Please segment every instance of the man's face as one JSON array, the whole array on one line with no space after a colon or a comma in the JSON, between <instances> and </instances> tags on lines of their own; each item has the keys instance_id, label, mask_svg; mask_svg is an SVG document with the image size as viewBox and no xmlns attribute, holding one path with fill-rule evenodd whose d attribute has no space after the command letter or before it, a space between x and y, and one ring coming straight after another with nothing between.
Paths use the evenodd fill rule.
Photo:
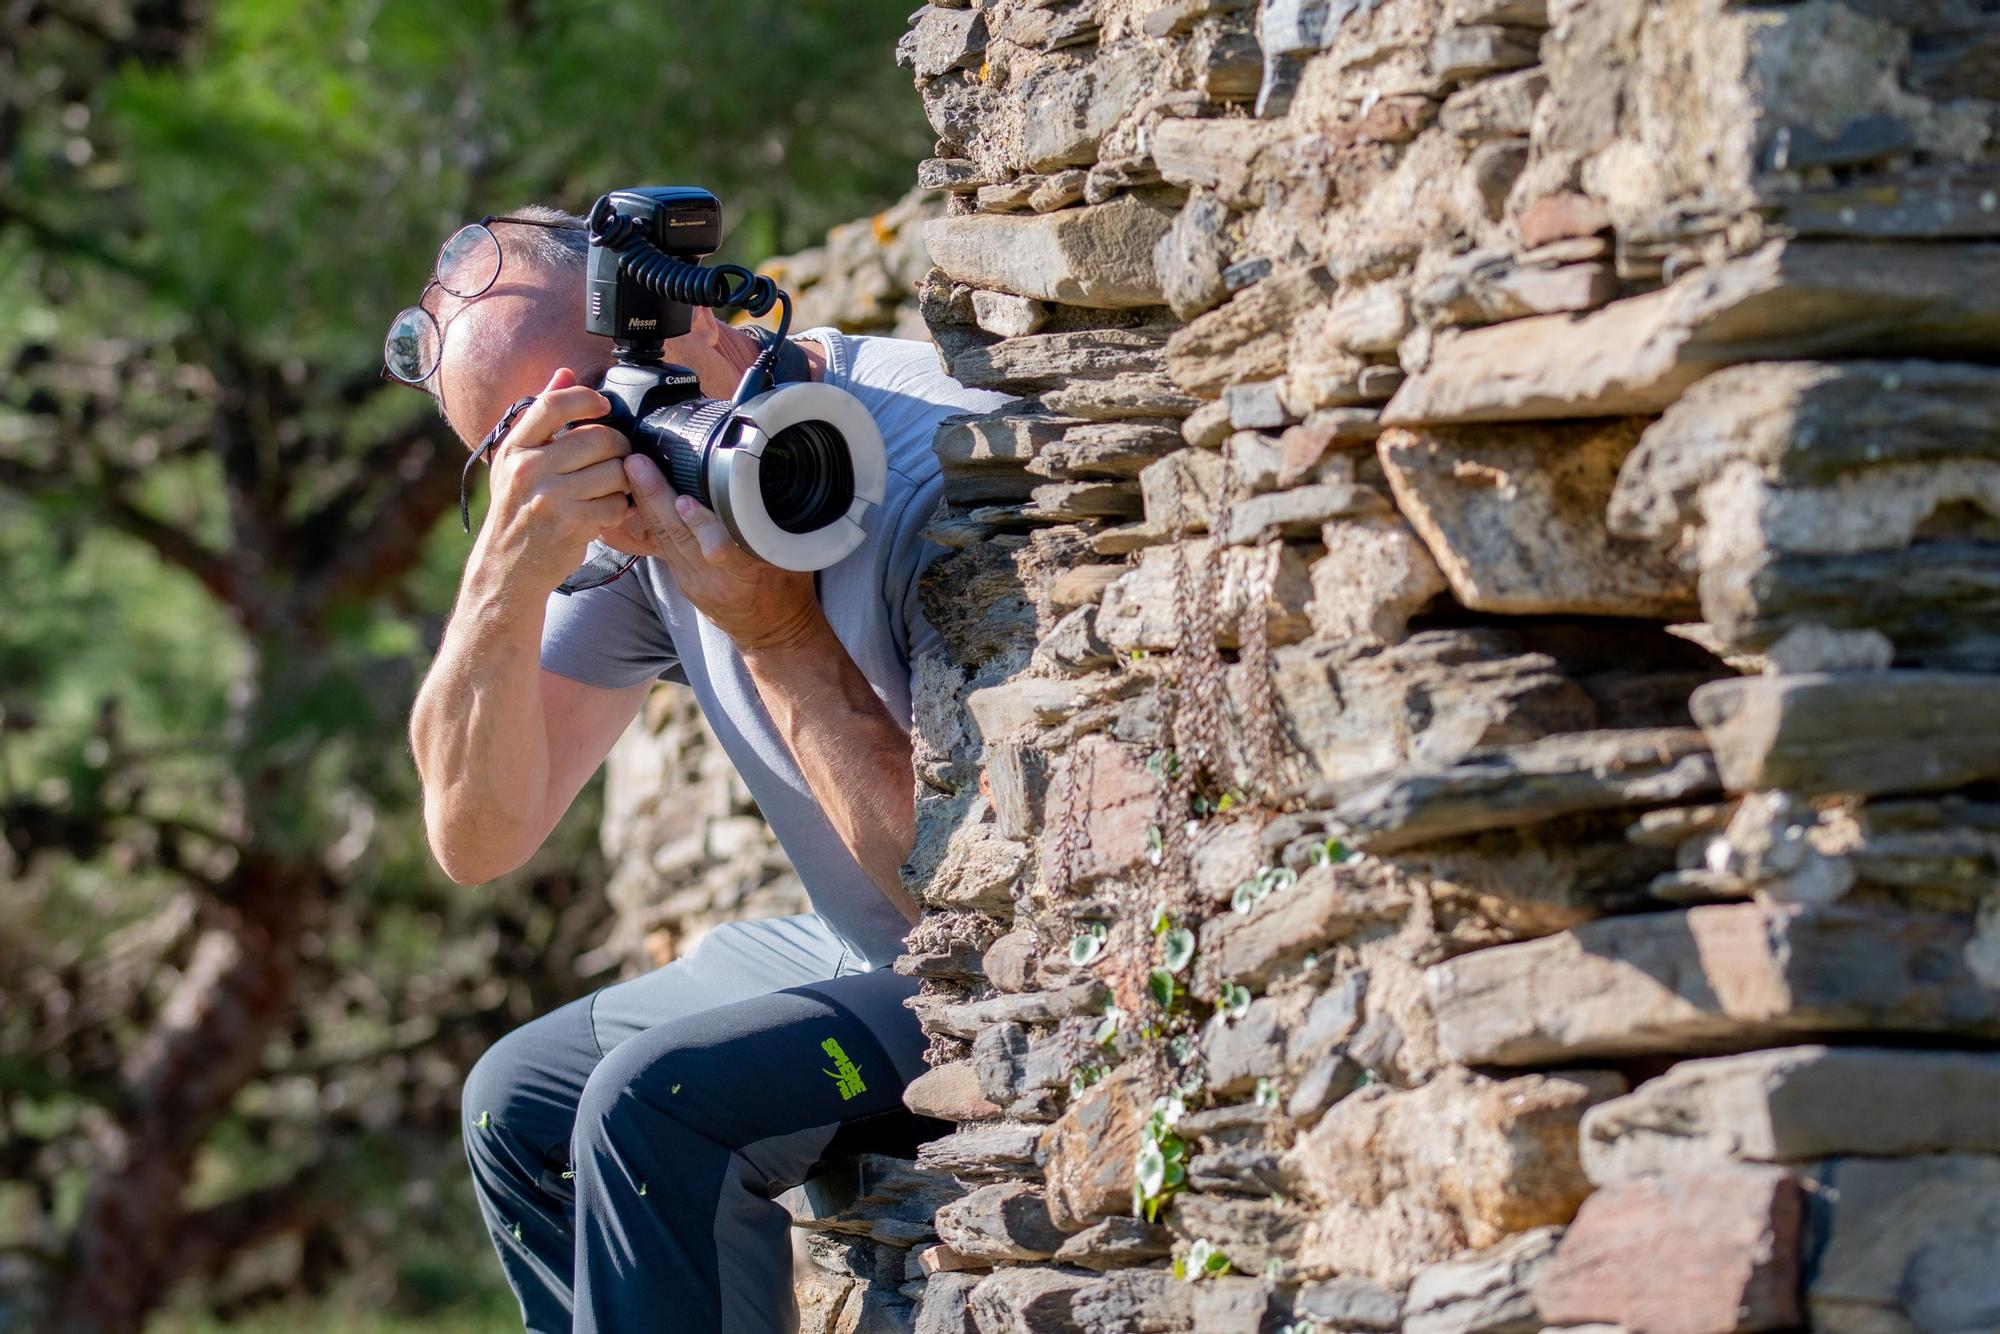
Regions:
<instances>
[{"instance_id":1,"label":"man's face","mask_svg":"<svg viewBox=\"0 0 2000 1334\"><path fill-rule=\"evenodd\" d=\"M568 365L584 383L594 383L609 364L609 343L582 330L582 272L512 262L495 285L477 298L461 299L437 290L435 314L443 334L442 354L434 382L448 423L468 448L476 444L515 400L541 392L557 369Z\"/></svg>"}]
</instances>

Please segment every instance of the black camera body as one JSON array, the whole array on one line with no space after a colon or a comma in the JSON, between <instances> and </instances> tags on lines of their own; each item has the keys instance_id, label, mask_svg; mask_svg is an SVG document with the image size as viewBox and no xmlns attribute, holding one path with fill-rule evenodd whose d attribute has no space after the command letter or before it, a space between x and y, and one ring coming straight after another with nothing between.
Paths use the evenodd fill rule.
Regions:
<instances>
[{"instance_id":1,"label":"black camera body","mask_svg":"<svg viewBox=\"0 0 2000 1334\"><path fill-rule=\"evenodd\" d=\"M654 460L675 489L714 511L739 545L772 564L795 571L821 570L855 550L866 535L860 519L886 495L887 470L883 440L870 414L852 395L826 384L801 383L772 387L773 368L790 320L790 300L772 281L734 264L706 267L696 261L716 251L722 241L721 203L706 189L678 186L621 189L601 197L591 211L586 283L585 329L613 340L614 363L598 386L612 406L604 421L629 437L633 450ZM728 400L704 398L695 371L663 360L663 341L690 333L694 306L741 308L759 316L779 305L780 327Z\"/></svg>"},{"instance_id":2,"label":"black camera body","mask_svg":"<svg viewBox=\"0 0 2000 1334\"><path fill-rule=\"evenodd\" d=\"M597 241L600 221L608 216L630 220L649 243L670 256L691 262L712 253L721 244L721 203L711 192L695 187L640 187L617 190L601 198L591 212L592 238L586 261L585 331L612 339L615 362L598 387L613 404L605 422L621 431L672 475L661 450L647 447L652 434L635 427L654 412L701 396L698 377L690 368L661 361L663 340L688 334L692 321L692 305L654 290L626 268L621 252Z\"/></svg>"}]
</instances>

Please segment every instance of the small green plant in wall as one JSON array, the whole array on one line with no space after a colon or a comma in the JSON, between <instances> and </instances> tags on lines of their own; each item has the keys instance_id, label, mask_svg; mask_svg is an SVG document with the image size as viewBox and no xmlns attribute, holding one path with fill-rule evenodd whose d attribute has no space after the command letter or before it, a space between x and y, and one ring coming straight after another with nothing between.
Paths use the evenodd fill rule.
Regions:
<instances>
[{"instance_id":1,"label":"small green plant in wall","mask_svg":"<svg viewBox=\"0 0 2000 1334\"><path fill-rule=\"evenodd\" d=\"M1078 1067L1073 1073L1070 1080L1069 1089L1072 1097L1080 1097L1085 1090L1101 1081L1109 1068L1102 1064L1092 1064Z\"/></svg>"},{"instance_id":2,"label":"small green plant in wall","mask_svg":"<svg viewBox=\"0 0 2000 1334\"><path fill-rule=\"evenodd\" d=\"M1338 837L1329 837L1322 843L1314 845L1308 853L1308 859L1314 867L1327 866L1345 862L1353 856L1353 852Z\"/></svg>"},{"instance_id":3,"label":"small green plant in wall","mask_svg":"<svg viewBox=\"0 0 2000 1334\"><path fill-rule=\"evenodd\" d=\"M1231 907L1236 913L1247 913L1272 893L1296 884L1298 874L1289 867L1278 865L1262 867L1254 876L1240 884L1232 894Z\"/></svg>"},{"instance_id":4,"label":"small green plant in wall","mask_svg":"<svg viewBox=\"0 0 2000 1334\"><path fill-rule=\"evenodd\" d=\"M1226 1021L1243 1018L1252 1003L1252 994L1246 986L1233 982L1225 982L1219 989L1215 1011Z\"/></svg>"},{"instance_id":5,"label":"small green plant in wall","mask_svg":"<svg viewBox=\"0 0 2000 1334\"><path fill-rule=\"evenodd\" d=\"M1241 790L1233 788L1212 799L1202 794L1196 794L1192 801L1193 812L1197 817L1226 815L1231 811L1247 804L1250 799Z\"/></svg>"},{"instance_id":6,"label":"small green plant in wall","mask_svg":"<svg viewBox=\"0 0 2000 1334\"><path fill-rule=\"evenodd\" d=\"M1156 906L1151 922L1151 930L1160 944L1160 963L1149 971L1147 981L1148 992L1159 1007L1171 1015L1177 1003L1186 993L1178 978L1192 960L1196 947L1196 939L1193 931L1175 922L1163 904ZM1155 1036L1161 1030L1155 1025L1148 1033Z\"/></svg>"},{"instance_id":7,"label":"small green plant in wall","mask_svg":"<svg viewBox=\"0 0 2000 1334\"><path fill-rule=\"evenodd\" d=\"M1189 1282L1224 1275L1231 1271L1232 1265L1227 1255L1205 1237L1192 1242L1186 1254L1174 1260L1173 1271L1176 1277Z\"/></svg>"},{"instance_id":8,"label":"small green plant in wall","mask_svg":"<svg viewBox=\"0 0 2000 1334\"><path fill-rule=\"evenodd\" d=\"M1069 946L1069 957L1072 964L1079 967L1086 966L1095 960L1102 952L1108 935L1108 927L1103 922L1096 922L1082 928L1073 936Z\"/></svg>"},{"instance_id":9,"label":"small green plant in wall","mask_svg":"<svg viewBox=\"0 0 2000 1334\"><path fill-rule=\"evenodd\" d=\"M1163 966L1172 974L1177 975L1183 971L1192 958L1196 947L1196 940L1192 930L1175 922L1163 904L1156 905L1151 922L1151 931L1161 944Z\"/></svg>"},{"instance_id":10,"label":"small green plant in wall","mask_svg":"<svg viewBox=\"0 0 2000 1334\"><path fill-rule=\"evenodd\" d=\"M1125 1012L1108 999L1104 1005L1102 1018L1093 1035L1094 1042L1101 1046L1111 1046L1116 1040Z\"/></svg>"},{"instance_id":11,"label":"small green plant in wall","mask_svg":"<svg viewBox=\"0 0 2000 1334\"><path fill-rule=\"evenodd\" d=\"M1133 1214L1150 1222L1157 1221L1160 1206L1186 1184L1186 1145L1174 1128L1185 1113L1185 1102L1177 1093L1156 1099L1150 1116L1142 1129L1140 1146L1136 1156L1133 1190Z\"/></svg>"}]
</instances>

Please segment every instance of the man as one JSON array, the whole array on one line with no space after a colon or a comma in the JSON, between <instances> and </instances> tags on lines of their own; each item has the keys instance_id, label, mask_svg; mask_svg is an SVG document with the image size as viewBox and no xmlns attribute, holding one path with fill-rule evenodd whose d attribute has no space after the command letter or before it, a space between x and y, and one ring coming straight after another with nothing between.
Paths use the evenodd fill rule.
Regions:
<instances>
[{"instance_id":1,"label":"man","mask_svg":"<svg viewBox=\"0 0 2000 1334\"><path fill-rule=\"evenodd\" d=\"M914 839L909 667L934 638L917 603L917 575L936 549L921 536L941 492L931 435L943 418L1005 401L949 379L926 344L813 330L799 337L793 371L853 392L874 415L887 445L890 484L860 549L817 576L780 571L735 546L713 513L671 491L658 469L606 426L577 425L607 410L592 384L609 363L608 342L582 332L585 234L578 219L539 208L487 224L492 273L471 284L443 276L456 236L422 302L433 351L398 376L428 386L459 437L477 442L517 399L533 395L491 456L491 500L438 655L416 701L411 730L432 850L454 881L476 884L519 866L538 848L659 679L688 685L806 885L812 914L720 926L687 957L563 1007L501 1039L475 1067L464 1089L465 1138L481 1207L529 1330L773 1330L795 1327L786 1215L771 1198L838 1153L915 1139L900 1092L923 1067L923 1038L904 1002L915 986L889 969L918 913L897 875ZM705 395L727 398L760 344L700 309L690 334L667 343L665 358L696 370ZM617 581L573 596L551 595L597 539L646 559Z\"/></svg>"}]
</instances>

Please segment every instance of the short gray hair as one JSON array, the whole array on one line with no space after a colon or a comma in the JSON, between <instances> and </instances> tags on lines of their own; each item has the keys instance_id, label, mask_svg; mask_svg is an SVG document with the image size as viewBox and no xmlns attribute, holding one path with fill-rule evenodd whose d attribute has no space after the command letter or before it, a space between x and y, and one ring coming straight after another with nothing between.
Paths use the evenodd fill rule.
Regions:
<instances>
[{"instance_id":1,"label":"short gray hair","mask_svg":"<svg viewBox=\"0 0 2000 1334\"><path fill-rule=\"evenodd\" d=\"M584 218L547 205L527 204L503 216L554 225L509 227L501 222L493 227L505 253L558 269L583 266L588 250L588 225Z\"/></svg>"}]
</instances>

